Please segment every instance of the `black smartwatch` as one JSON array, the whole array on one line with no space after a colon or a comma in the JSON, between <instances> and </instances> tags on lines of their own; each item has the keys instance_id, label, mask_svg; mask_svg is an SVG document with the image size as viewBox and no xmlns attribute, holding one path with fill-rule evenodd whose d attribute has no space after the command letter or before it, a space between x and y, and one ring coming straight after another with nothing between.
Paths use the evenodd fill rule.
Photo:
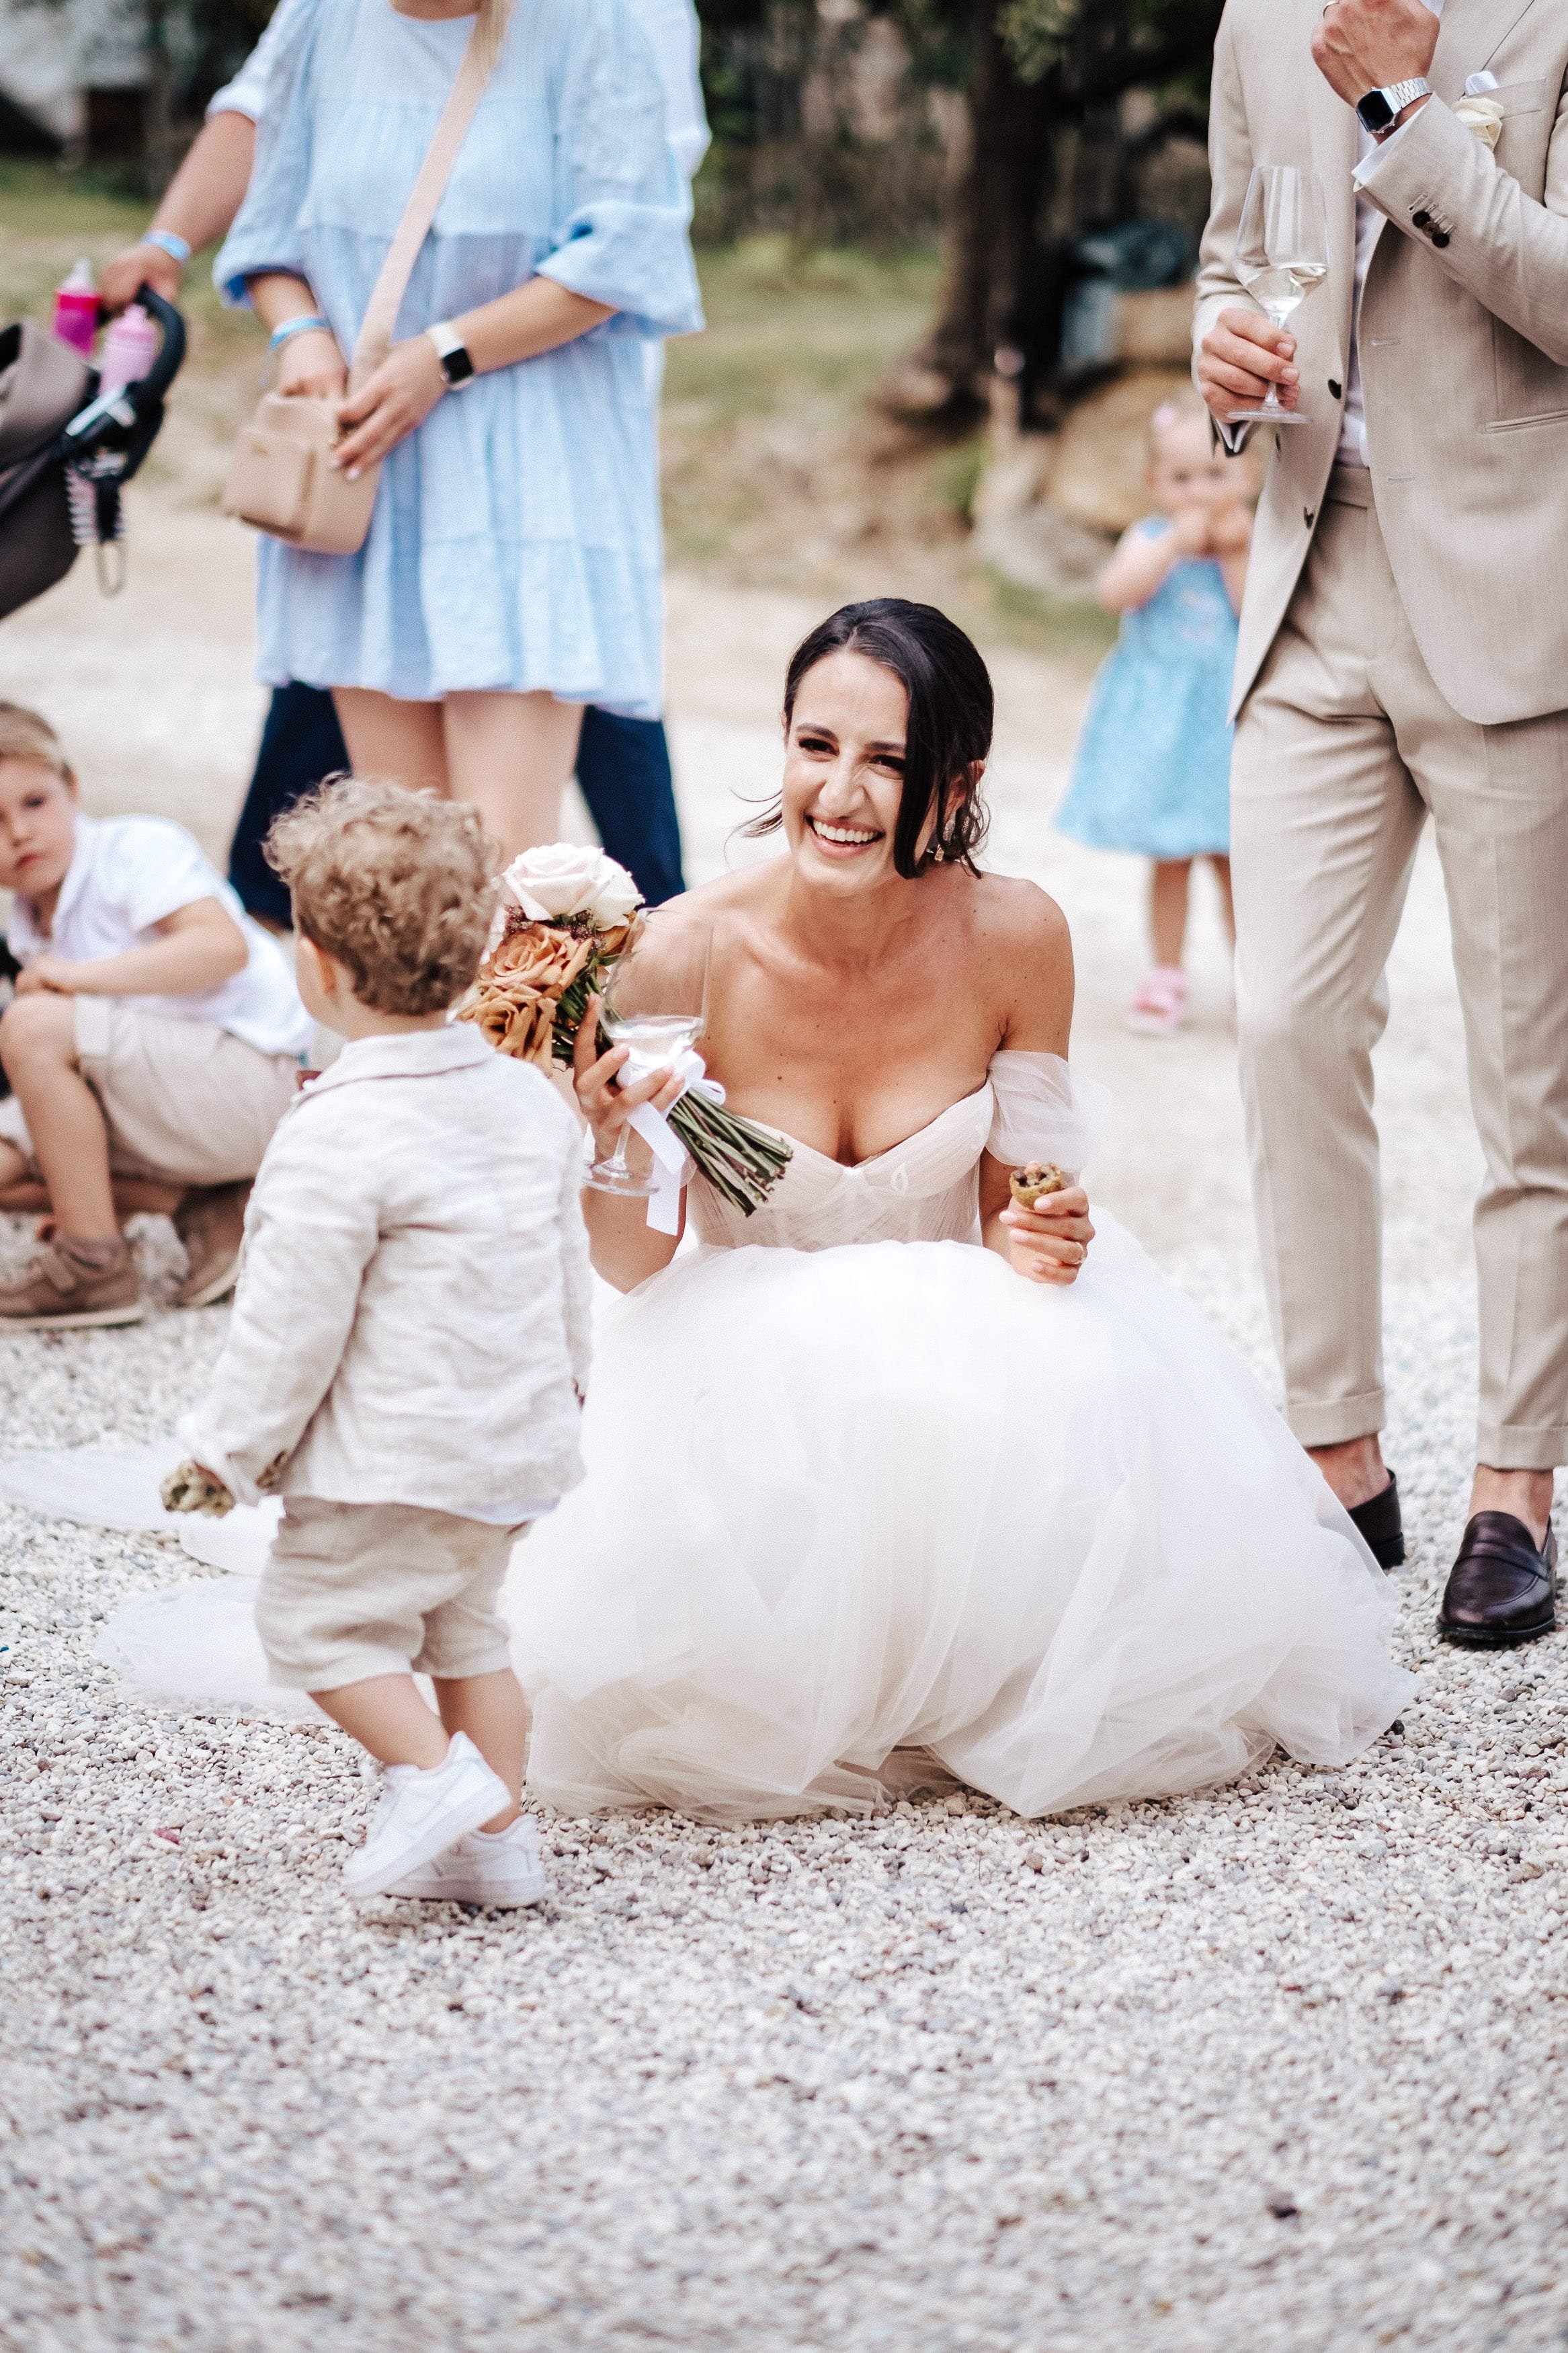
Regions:
<instances>
[{"instance_id":1,"label":"black smartwatch","mask_svg":"<svg viewBox=\"0 0 1568 2353\"><path fill-rule=\"evenodd\" d=\"M1401 111L1417 99L1430 94L1430 84L1423 78L1414 78L1369 91L1357 103L1355 111L1363 126L1375 138L1386 132L1394 125Z\"/></svg>"},{"instance_id":2,"label":"black smartwatch","mask_svg":"<svg viewBox=\"0 0 1568 2353\"><path fill-rule=\"evenodd\" d=\"M476 373L471 355L450 322L440 322L425 330L437 354L444 380L448 389L460 390L473 380Z\"/></svg>"}]
</instances>

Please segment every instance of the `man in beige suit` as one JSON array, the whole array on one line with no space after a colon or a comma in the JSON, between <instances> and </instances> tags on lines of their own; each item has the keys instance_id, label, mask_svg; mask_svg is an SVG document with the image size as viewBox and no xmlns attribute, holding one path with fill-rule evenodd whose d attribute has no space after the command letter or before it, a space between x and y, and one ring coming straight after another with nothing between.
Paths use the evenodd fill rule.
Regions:
<instances>
[{"instance_id":1,"label":"man in beige suit","mask_svg":"<svg viewBox=\"0 0 1568 2353\"><path fill-rule=\"evenodd\" d=\"M1387 1018L1384 973L1422 825L1432 816L1447 888L1474 1111L1488 1168L1475 1219L1480 1298L1480 1468L1438 1624L1451 1639L1491 1647L1534 1639L1555 1624L1552 1468L1568 1458L1568 5L1547 0L1229 0L1216 43L1211 141L1215 196L1199 279L1196 377L1216 421L1273 384L1309 421L1279 430L1253 543L1236 675L1233 836L1242 1074L1260 1244L1293 1427L1387 1567L1404 1556L1396 1488L1381 1458L1380 1192L1370 1052ZM1282 333L1241 293L1233 247L1253 164L1297 164L1321 175L1329 212L1330 274Z\"/></svg>"}]
</instances>

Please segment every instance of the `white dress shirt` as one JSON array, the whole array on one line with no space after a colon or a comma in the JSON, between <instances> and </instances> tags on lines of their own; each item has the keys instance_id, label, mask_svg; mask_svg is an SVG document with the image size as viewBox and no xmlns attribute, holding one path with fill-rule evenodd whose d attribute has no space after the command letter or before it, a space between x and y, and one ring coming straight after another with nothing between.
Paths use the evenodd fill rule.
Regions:
<instances>
[{"instance_id":1,"label":"white dress shirt","mask_svg":"<svg viewBox=\"0 0 1568 2353\"><path fill-rule=\"evenodd\" d=\"M1373 159L1387 151L1403 134L1405 124L1379 144L1357 120L1359 156L1354 176L1356 191L1354 280L1350 344L1346 369L1341 438L1336 454L1337 462L1365 470L1368 466L1363 385L1359 356L1359 317L1365 280L1374 240L1384 216L1362 191ZM1441 16L1443 0L1425 0L1434 14Z\"/></svg>"}]
</instances>

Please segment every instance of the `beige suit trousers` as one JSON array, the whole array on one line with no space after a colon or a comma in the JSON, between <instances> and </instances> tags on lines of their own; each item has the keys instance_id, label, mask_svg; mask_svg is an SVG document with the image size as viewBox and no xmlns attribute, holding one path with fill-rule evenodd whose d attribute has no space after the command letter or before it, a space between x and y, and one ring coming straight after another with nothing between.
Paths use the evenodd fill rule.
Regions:
<instances>
[{"instance_id":1,"label":"beige suit trousers","mask_svg":"<svg viewBox=\"0 0 1568 2353\"><path fill-rule=\"evenodd\" d=\"M1417 648L1388 563L1367 473L1336 466L1299 586L1237 723L1233 774L1233 871L1238 932L1237 985L1241 1071L1261 1254L1293 1430L1305 1445L1331 1445L1382 1429L1381 1198L1371 1054L1387 1017L1386 967L1423 824L1430 813L1446 880L1473 1108L1488 1171L1474 1219L1481 1320L1479 1460L1499 1467L1547 1469L1568 1458L1568 712L1489 727L1463 720L1438 692Z\"/></svg>"}]
</instances>

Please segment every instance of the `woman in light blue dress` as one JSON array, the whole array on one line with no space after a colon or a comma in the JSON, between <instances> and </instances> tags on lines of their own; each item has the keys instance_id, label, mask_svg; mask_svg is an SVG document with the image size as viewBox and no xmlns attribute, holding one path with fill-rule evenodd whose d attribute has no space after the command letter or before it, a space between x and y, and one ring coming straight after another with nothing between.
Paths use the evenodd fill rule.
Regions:
<instances>
[{"instance_id":1,"label":"woman in light blue dress","mask_svg":"<svg viewBox=\"0 0 1568 2353\"><path fill-rule=\"evenodd\" d=\"M1129 1026L1155 1035L1178 1029L1186 1018L1187 984L1182 964L1191 866L1196 857L1213 860L1233 938L1228 861L1230 730L1227 712L1250 527L1251 473L1210 448L1206 415L1194 399L1158 411L1152 426L1148 486L1162 513L1131 525L1097 584L1101 603L1122 615L1119 639L1097 676L1077 749L1069 787L1055 820L1058 830L1090 846L1141 853L1153 861L1150 892L1153 962L1128 1008Z\"/></svg>"},{"instance_id":2,"label":"woman in light blue dress","mask_svg":"<svg viewBox=\"0 0 1568 2353\"><path fill-rule=\"evenodd\" d=\"M584 704L657 718L662 704L662 555L654 427L647 394L646 345L703 323L687 230L689 201L667 142L659 74L646 37L622 0L481 0L479 26L497 60L403 299L391 355L343 409L345 469L384 458L370 533L356 555L309 554L264 537L258 548L258 676L331 688L355 770L433 785L476 804L508 852L553 835ZM279 343L278 389L341 398L363 315L477 21L448 0L299 0L271 66L249 193L216 266L226 299L250 301Z\"/></svg>"}]
</instances>

